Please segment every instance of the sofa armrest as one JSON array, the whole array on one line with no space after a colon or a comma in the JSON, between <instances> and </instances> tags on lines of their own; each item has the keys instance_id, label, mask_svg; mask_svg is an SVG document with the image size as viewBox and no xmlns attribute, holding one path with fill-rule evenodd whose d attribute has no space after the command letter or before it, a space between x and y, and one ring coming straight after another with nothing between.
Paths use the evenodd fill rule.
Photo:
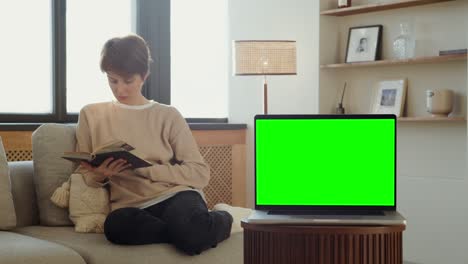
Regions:
<instances>
[{"instance_id":1,"label":"sofa armrest","mask_svg":"<svg viewBox=\"0 0 468 264\"><path fill-rule=\"evenodd\" d=\"M9 166L13 199L16 213L18 227L34 225L40 224L39 223L37 202L33 176L33 161L20 161L16 162L8 162Z\"/></svg>"}]
</instances>

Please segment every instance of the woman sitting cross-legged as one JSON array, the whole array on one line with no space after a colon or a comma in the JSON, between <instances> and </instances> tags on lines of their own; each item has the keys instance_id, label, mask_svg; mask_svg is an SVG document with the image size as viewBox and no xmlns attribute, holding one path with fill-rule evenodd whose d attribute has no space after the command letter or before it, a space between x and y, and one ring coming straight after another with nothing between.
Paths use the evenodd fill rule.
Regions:
<instances>
[{"instance_id":1,"label":"woman sitting cross-legged","mask_svg":"<svg viewBox=\"0 0 468 264\"><path fill-rule=\"evenodd\" d=\"M145 98L142 94L142 86L148 77L151 58L147 43L138 35L130 35L125 37L111 39L105 43L101 56L101 70L107 75L108 83L117 101L92 104L85 106L80 112L77 130L78 151L92 152L98 147L112 140L122 140L135 148L141 156L152 162L152 166L133 170L125 160L110 158L97 167L82 162L76 171L82 173L87 185L94 187L108 186L110 192L111 212L107 217L104 226L104 232L107 239L113 243L127 245L138 245L156 243L170 243L190 255L197 254L216 245L229 237L233 218L227 211L209 211L201 189L207 185L210 177L209 169L199 152L197 145L185 120L175 108Z\"/></svg>"}]
</instances>

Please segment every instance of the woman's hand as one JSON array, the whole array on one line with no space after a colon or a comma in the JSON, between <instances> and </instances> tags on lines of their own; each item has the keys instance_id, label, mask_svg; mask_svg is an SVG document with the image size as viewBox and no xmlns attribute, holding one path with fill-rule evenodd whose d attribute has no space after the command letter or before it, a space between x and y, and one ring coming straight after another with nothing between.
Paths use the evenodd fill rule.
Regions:
<instances>
[{"instance_id":1,"label":"woman's hand","mask_svg":"<svg viewBox=\"0 0 468 264\"><path fill-rule=\"evenodd\" d=\"M127 161L122 159L115 160L111 157L107 159L100 165L101 166L95 167L90 164L86 162L82 162L79 164L89 171L103 176L103 178L99 180L102 181L115 175L131 167L131 164L127 164Z\"/></svg>"}]
</instances>

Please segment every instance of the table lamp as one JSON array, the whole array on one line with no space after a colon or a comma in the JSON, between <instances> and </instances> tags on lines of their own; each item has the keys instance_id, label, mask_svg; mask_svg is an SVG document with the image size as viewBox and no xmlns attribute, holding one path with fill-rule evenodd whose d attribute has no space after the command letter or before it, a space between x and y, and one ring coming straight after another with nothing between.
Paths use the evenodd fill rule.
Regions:
<instances>
[{"instance_id":1,"label":"table lamp","mask_svg":"<svg viewBox=\"0 0 468 264\"><path fill-rule=\"evenodd\" d=\"M264 101L264 114L268 114L268 96L266 75L296 75L296 41L257 40L240 40L234 42L234 75L264 75L264 89L263 93Z\"/></svg>"}]
</instances>

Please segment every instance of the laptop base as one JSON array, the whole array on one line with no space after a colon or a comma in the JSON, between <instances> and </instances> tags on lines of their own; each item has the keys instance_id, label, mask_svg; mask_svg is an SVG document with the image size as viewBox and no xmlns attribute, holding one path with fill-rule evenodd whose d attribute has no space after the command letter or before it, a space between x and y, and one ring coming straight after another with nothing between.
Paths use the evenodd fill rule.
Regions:
<instances>
[{"instance_id":1,"label":"laptop base","mask_svg":"<svg viewBox=\"0 0 468 264\"><path fill-rule=\"evenodd\" d=\"M268 211L255 210L246 220L247 223L268 224L294 224L317 225L406 225L406 219L401 214L396 211L383 211L383 215L309 215L288 215L268 214Z\"/></svg>"}]
</instances>

